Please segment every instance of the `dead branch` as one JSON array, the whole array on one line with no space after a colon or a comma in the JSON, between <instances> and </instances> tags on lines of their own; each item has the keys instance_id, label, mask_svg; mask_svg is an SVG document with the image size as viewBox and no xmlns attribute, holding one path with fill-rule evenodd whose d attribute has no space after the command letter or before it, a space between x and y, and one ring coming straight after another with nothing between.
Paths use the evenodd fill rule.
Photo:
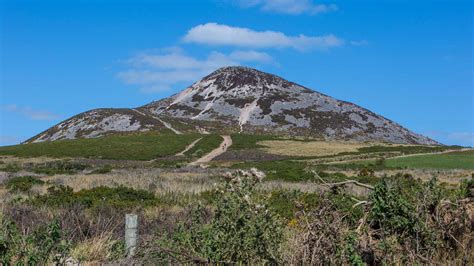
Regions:
<instances>
[{"instance_id":1,"label":"dead branch","mask_svg":"<svg viewBox=\"0 0 474 266\"><path fill-rule=\"evenodd\" d=\"M348 180L340 182L332 183L328 183L323 179L313 170L312 172L315 176L316 177L323 182L323 184L331 188L348 184L352 184L363 187L368 189L373 190L374 188L372 185L361 183L355 180Z\"/></svg>"}]
</instances>

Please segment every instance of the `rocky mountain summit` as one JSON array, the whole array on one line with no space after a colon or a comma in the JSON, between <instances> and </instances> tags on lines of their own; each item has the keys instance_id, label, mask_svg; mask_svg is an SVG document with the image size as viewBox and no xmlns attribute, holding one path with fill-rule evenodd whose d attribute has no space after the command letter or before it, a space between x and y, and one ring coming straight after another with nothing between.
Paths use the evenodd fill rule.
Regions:
<instances>
[{"instance_id":1,"label":"rocky mountain summit","mask_svg":"<svg viewBox=\"0 0 474 266\"><path fill-rule=\"evenodd\" d=\"M275 134L361 141L377 141L393 143L435 145L437 142L421 135L414 133L390 120L352 103L341 101L286 80L277 76L246 67L225 67L217 70L175 95L134 109L99 109L86 112L64 121L27 141L33 142L84 137L94 137L119 132L162 130L171 130L175 133L188 132L215 132L257 134Z\"/></svg>"}]
</instances>

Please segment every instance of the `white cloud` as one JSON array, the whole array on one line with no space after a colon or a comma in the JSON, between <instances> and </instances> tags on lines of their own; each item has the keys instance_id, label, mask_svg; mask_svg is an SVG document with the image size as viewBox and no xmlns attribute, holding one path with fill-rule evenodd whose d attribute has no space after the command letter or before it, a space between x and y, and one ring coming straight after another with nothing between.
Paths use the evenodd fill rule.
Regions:
<instances>
[{"instance_id":1,"label":"white cloud","mask_svg":"<svg viewBox=\"0 0 474 266\"><path fill-rule=\"evenodd\" d=\"M212 52L207 58L203 60L199 60L193 57L186 55L181 51L174 51L169 53L163 54L151 54L147 53L138 55L128 60L131 64L139 67L142 66L146 66L158 68L163 69L193 69L214 68L219 67L225 65L231 65L237 63L231 59L227 56L221 53L217 52Z\"/></svg>"},{"instance_id":2,"label":"white cloud","mask_svg":"<svg viewBox=\"0 0 474 266\"><path fill-rule=\"evenodd\" d=\"M155 52L142 53L125 61L132 67L117 74L118 78L128 84L141 86L140 91L144 93L154 93L169 90L173 85L186 82L189 83L197 81L204 76L221 67L235 65L239 65L243 62L257 62L266 63L272 61L272 57L266 53L253 51L235 51L227 55L219 52L212 52L204 59L200 59L187 55L180 48L162 49Z\"/></svg>"},{"instance_id":3,"label":"white cloud","mask_svg":"<svg viewBox=\"0 0 474 266\"><path fill-rule=\"evenodd\" d=\"M331 34L320 36L307 36L301 34L297 36L288 36L281 32L273 31L255 31L249 28L235 27L214 23L206 23L191 28L183 38L183 42L213 45L222 45L243 47L264 48L293 48L299 50L315 49L326 50L330 48L342 46L345 41Z\"/></svg>"},{"instance_id":4,"label":"white cloud","mask_svg":"<svg viewBox=\"0 0 474 266\"><path fill-rule=\"evenodd\" d=\"M237 2L240 6L244 8L255 7L260 7L261 10L268 12L282 13L286 14L295 15L304 14L302 13L313 15L335 11L339 8L334 4L317 4L310 0L237 0Z\"/></svg>"},{"instance_id":5,"label":"white cloud","mask_svg":"<svg viewBox=\"0 0 474 266\"><path fill-rule=\"evenodd\" d=\"M12 105L6 105L2 107L2 109L9 112L16 113L20 114L32 120L49 120L47 121L55 120L59 118L59 116L48 111L36 110L34 110L30 107L21 107L14 104L10 104Z\"/></svg>"}]
</instances>

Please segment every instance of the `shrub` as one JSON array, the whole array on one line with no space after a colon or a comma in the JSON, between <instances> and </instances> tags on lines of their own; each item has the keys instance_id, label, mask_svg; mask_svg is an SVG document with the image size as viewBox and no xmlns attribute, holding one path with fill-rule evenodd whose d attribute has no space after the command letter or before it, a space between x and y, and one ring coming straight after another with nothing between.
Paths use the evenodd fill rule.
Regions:
<instances>
[{"instance_id":1,"label":"shrub","mask_svg":"<svg viewBox=\"0 0 474 266\"><path fill-rule=\"evenodd\" d=\"M221 196L218 196L217 207L213 221L212 220L209 232L211 237L208 249L208 256L214 261L220 261L241 262L253 264L256 263L276 263L279 259L278 249L282 239L282 226L277 216L268 210L264 202L260 202L256 201L253 194L256 184L262 180L264 174L253 169L250 171L240 171L235 175L228 175L226 184L219 191Z\"/></svg>"},{"instance_id":2,"label":"shrub","mask_svg":"<svg viewBox=\"0 0 474 266\"><path fill-rule=\"evenodd\" d=\"M226 184L216 189L216 209L212 219L207 222L208 213L204 207L198 205L192 212L189 222L180 224L174 233L162 236L154 248L155 252L145 251L145 256L152 257L154 261L159 260L175 260L179 263L190 262L196 262L203 263L208 261L217 263L274 264L279 261L279 247L282 241L282 225L278 217L267 208L265 199L258 199L255 190L255 186L263 177L263 173L254 170L248 171L239 171L235 174L226 174Z\"/></svg>"},{"instance_id":3,"label":"shrub","mask_svg":"<svg viewBox=\"0 0 474 266\"><path fill-rule=\"evenodd\" d=\"M436 209L439 205L441 200L441 188L438 186L436 178L432 178L429 182L423 183L420 181L397 176L393 178L385 178L377 185L369 196L371 204L370 211L368 218L370 229L378 231L375 235L381 239L380 248L385 252L402 256L404 252L414 252L421 256L431 256L440 245L440 232L435 227L435 223Z\"/></svg>"},{"instance_id":4,"label":"shrub","mask_svg":"<svg viewBox=\"0 0 474 266\"><path fill-rule=\"evenodd\" d=\"M103 205L109 205L118 208L128 208L136 206L149 206L158 202L158 201L154 194L145 190L135 189L122 186L112 188L110 187L101 186L90 189L86 189L75 192L69 186L58 185L60 186L52 186L48 188L48 193L44 195L38 195L33 200L33 204L39 205L58 206L70 206L74 204L80 204L88 208Z\"/></svg>"},{"instance_id":5,"label":"shrub","mask_svg":"<svg viewBox=\"0 0 474 266\"><path fill-rule=\"evenodd\" d=\"M22 169L21 166L15 163L9 163L4 166L2 166L1 170L7 172L15 173L20 171Z\"/></svg>"},{"instance_id":6,"label":"shrub","mask_svg":"<svg viewBox=\"0 0 474 266\"><path fill-rule=\"evenodd\" d=\"M4 265L9 265L14 262L17 265L29 265L46 264L49 262L54 262L56 263L63 262L69 250L69 244L62 239L62 232L58 220L53 220L48 226L41 226L28 234L23 234L19 232L14 222L0 217L1 228L0 231L0 262Z\"/></svg>"},{"instance_id":7,"label":"shrub","mask_svg":"<svg viewBox=\"0 0 474 266\"><path fill-rule=\"evenodd\" d=\"M113 168L112 167L111 165L105 165L92 171L90 174L105 174L111 172Z\"/></svg>"},{"instance_id":8,"label":"shrub","mask_svg":"<svg viewBox=\"0 0 474 266\"><path fill-rule=\"evenodd\" d=\"M270 208L275 211L279 216L288 220L293 219L295 215L301 208L305 210L309 210L314 209L317 205L320 198L318 194L314 193L305 193L298 190L289 191L287 190L277 190L272 192L268 200L269 209Z\"/></svg>"},{"instance_id":9,"label":"shrub","mask_svg":"<svg viewBox=\"0 0 474 266\"><path fill-rule=\"evenodd\" d=\"M403 194L401 187L385 179L383 179L380 183L376 185L373 192L369 195L369 199L372 203L369 220L374 228L382 228L392 233L398 233L402 234L406 232L412 233L415 225L418 222L416 217L415 208Z\"/></svg>"},{"instance_id":10,"label":"shrub","mask_svg":"<svg viewBox=\"0 0 474 266\"><path fill-rule=\"evenodd\" d=\"M466 179L461 182L458 194L459 194L459 198L467 198L469 197L474 198L474 178L471 177L470 179Z\"/></svg>"},{"instance_id":11,"label":"shrub","mask_svg":"<svg viewBox=\"0 0 474 266\"><path fill-rule=\"evenodd\" d=\"M58 174L72 174L86 169L87 165L71 162L67 160L63 160L61 161L53 161L35 165L32 170L36 173L41 174L51 175Z\"/></svg>"},{"instance_id":12,"label":"shrub","mask_svg":"<svg viewBox=\"0 0 474 266\"><path fill-rule=\"evenodd\" d=\"M39 185L44 184L45 182L37 178L30 176L20 176L18 177L14 177L10 179L6 182L6 186L10 191L11 192L28 192L33 186L38 184Z\"/></svg>"},{"instance_id":13,"label":"shrub","mask_svg":"<svg viewBox=\"0 0 474 266\"><path fill-rule=\"evenodd\" d=\"M374 174L374 170L370 168L364 167L366 168L363 168L359 171L358 176L360 177L364 177L373 176Z\"/></svg>"}]
</instances>

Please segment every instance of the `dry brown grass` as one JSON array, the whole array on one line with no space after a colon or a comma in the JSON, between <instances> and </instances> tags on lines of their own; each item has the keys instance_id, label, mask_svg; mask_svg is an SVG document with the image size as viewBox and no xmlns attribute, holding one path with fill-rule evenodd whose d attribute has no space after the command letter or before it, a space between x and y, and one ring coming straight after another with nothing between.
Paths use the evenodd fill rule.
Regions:
<instances>
[{"instance_id":1,"label":"dry brown grass","mask_svg":"<svg viewBox=\"0 0 474 266\"><path fill-rule=\"evenodd\" d=\"M94 187L101 186L116 187L121 185L138 189L142 189L151 191L158 195L173 193L196 194L211 189L215 181L207 173L181 172L174 172L161 169L118 169L106 174L95 174L57 175L48 177L44 179L53 183L65 185L72 187L76 191L83 189L90 189Z\"/></svg>"},{"instance_id":2,"label":"dry brown grass","mask_svg":"<svg viewBox=\"0 0 474 266\"><path fill-rule=\"evenodd\" d=\"M298 190L302 192L308 193L312 193L321 192L325 190L325 187L320 184L319 184L312 182L290 182L275 180L271 180L273 181L265 181L259 184L258 185L258 189L266 191L279 190Z\"/></svg>"},{"instance_id":3,"label":"dry brown grass","mask_svg":"<svg viewBox=\"0 0 474 266\"><path fill-rule=\"evenodd\" d=\"M36 164L48 162L62 160L67 159L69 158L59 158L39 157L30 157L32 158L20 157L11 156L3 155L5 156L0 156L0 159L3 163L8 164L16 164L21 165L29 163Z\"/></svg>"},{"instance_id":4,"label":"dry brown grass","mask_svg":"<svg viewBox=\"0 0 474 266\"><path fill-rule=\"evenodd\" d=\"M91 263L95 261L107 261L112 255L112 247L117 241L113 239L112 234L106 234L96 237L87 239L80 243L75 246L71 251L71 257L80 262L87 262Z\"/></svg>"},{"instance_id":5,"label":"dry brown grass","mask_svg":"<svg viewBox=\"0 0 474 266\"><path fill-rule=\"evenodd\" d=\"M444 170L422 169L387 169L374 172L375 177L381 178L385 176L393 176L397 174L408 174L412 176L416 179L420 179L424 181L429 181L433 176L437 177L439 182L454 186L457 185L464 180L470 178L472 174L472 170L455 169L449 170ZM325 171L331 173L343 173L349 177L358 175L359 171L353 170L339 170L335 171Z\"/></svg>"},{"instance_id":6,"label":"dry brown grass","mask_svg":"<svg viewBox=\"0 0 474 266\"><path fill-rule=\"evenodd\" d=\"M344 152L356 152L358 148L366 147L372 145L367 143L345 142L321 141L310 141L306 142L302 141L284 140L272 140L268 141L262 141L257 143L266 147L261 149L268 153L286 156L321 156L332 155Z\"/></svg>"}]
</instances>

